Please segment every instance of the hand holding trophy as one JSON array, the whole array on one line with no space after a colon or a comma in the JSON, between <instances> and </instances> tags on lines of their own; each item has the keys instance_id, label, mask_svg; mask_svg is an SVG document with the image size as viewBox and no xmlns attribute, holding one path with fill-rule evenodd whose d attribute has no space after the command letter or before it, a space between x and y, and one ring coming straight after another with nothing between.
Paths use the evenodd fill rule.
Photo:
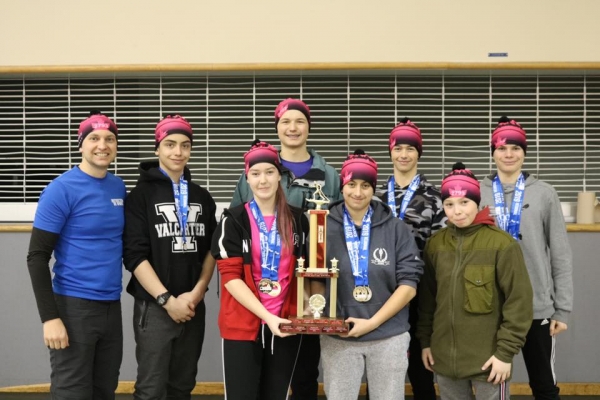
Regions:
<instances>
[{"instance_id":1,"label":"hand holding trophy","mask_svg":"<svg viewBox=\"0 0 600 400\"><path fill-rule=\"evenodd\" d=\"M296 271L298 296L297 303L297 315L288 317L291 323L279 325L281 332L307 334L342 334L349 332L349 326L344 320L336 317L337 295L337 280L339 273L337 266L338 260L334 259L330 260L331 268L326 267L326 224L329 211L320 209L323 205L329 203L329 199L323 194L321 185L317 185L312 198L307 200L316 204L315 210L309 210L310 237L309 242L309 268L304 267L305 259L299 257ZM329 317L323 317L322 314L327 304L326 298L320 294L314 294L309 299L309 304L312 315L303 315L304 294L305 278L330 279Z\"/></svg>"}]
</instances>

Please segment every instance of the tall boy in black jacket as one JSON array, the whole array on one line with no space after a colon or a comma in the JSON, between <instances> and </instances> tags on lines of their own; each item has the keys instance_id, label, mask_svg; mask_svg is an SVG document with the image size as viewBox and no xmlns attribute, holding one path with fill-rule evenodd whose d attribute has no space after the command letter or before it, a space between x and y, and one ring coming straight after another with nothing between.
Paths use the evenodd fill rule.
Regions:
<instances>
[{"instance_id":1,"label":"tall boy in black jacket","mask_svg":"<svg viewBox=\"0 0 600 400\"><path fill-rule=\"evenodd\" d=\"M201 353L205 327L205 305L203 299L214 270L215 261L210 252L211 237L216 227L216 205L208 191L191 181L191 174L186 166L191 154L193 132L190 124L180 115L168 115L158 123L155 131L156 161L141 163L138 182L127 198L125 207L124 266L133 274L126 290L135 297L134 314L134 329L138 367L134 399L189 399L196 382L197 364Z\"/></svg>"}]
</instances>

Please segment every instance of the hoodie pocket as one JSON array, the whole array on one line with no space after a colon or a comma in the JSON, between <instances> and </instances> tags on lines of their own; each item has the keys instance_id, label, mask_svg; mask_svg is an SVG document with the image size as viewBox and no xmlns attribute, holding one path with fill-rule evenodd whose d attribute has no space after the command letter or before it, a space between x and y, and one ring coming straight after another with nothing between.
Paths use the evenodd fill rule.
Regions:
<instances>
[{"instance_id":1,"label":"hoodie pocket","mask_svg":"<svg viewBox=\"0 0 600 400\"><path fill-rule=\"evenodd\" d=\"M487 314L493 311L492 305L494 286L495 270L493 265L467 265L464 272L465 286L465 296L464 307L465 311L475 314Z\"/></svg>"}]
</instances>

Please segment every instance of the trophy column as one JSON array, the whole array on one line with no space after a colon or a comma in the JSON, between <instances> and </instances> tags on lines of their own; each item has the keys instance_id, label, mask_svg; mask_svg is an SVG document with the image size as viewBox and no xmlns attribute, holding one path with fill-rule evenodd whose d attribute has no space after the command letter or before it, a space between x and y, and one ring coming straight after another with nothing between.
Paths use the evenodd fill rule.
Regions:
<instances>
[{"instance_id":1,"label":"trophy column","mask_svg":"<svg viewBox=\"0 0 600 400\"><path fill-rule=\"evenodd\" d=\"M309 251L310 257L309 265L312 267L308 270L318 269L322 270L326 268L325 262L326 258L326 225L328 212L330 211L317 209L308 211L310 217L309 221L310 225L310 238L309 243L310 247Z\"/></svg>"}]
</instances>

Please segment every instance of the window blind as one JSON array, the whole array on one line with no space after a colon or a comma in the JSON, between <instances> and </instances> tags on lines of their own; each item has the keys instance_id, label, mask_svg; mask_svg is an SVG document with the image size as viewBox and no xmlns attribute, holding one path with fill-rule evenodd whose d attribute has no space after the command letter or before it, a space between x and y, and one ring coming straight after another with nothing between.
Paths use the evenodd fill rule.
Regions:
<instances>
[{"instance_id":1,"label":"window blind","mask_svg":"<svg viewBox=\"0 0 600 400\"><path fill-rule=\"evenodd\" d=\"M49 181L80 162L76 135L79 123L93 109L99 109L114 119L119 128L119 154L111 170L123 178L130 190L138 178L137 166L141 160L154 159L154 127L163 114L179 113L187 118L194 128L194 143L190 167L194 180L208 189L217 202L228 203L243 168L243 155L255 137L278 144L273 113L278 102L288 97L300 97L310 106L313 120L308 143L338 170L349 152L361 147L376 159L380 167L380 183L393 172L387 145L389 133L398 120L408 117L423 130L424 152L418 167L436 185L456 161L463 161L480 179L495 169L489 147L489 138L499 116L506 115L519 121L527 131L528 150L524 169L555 186L562 201L576 201L577 191L600 191L600 73L568 72L544 74L535 71L507 72L452 73L436 71L402 73L380 72L354 72L251 74L134 75L49 77L29 76L0 78L0 203L36 203L40 193Z\"/></svg>"}]
</instances>

